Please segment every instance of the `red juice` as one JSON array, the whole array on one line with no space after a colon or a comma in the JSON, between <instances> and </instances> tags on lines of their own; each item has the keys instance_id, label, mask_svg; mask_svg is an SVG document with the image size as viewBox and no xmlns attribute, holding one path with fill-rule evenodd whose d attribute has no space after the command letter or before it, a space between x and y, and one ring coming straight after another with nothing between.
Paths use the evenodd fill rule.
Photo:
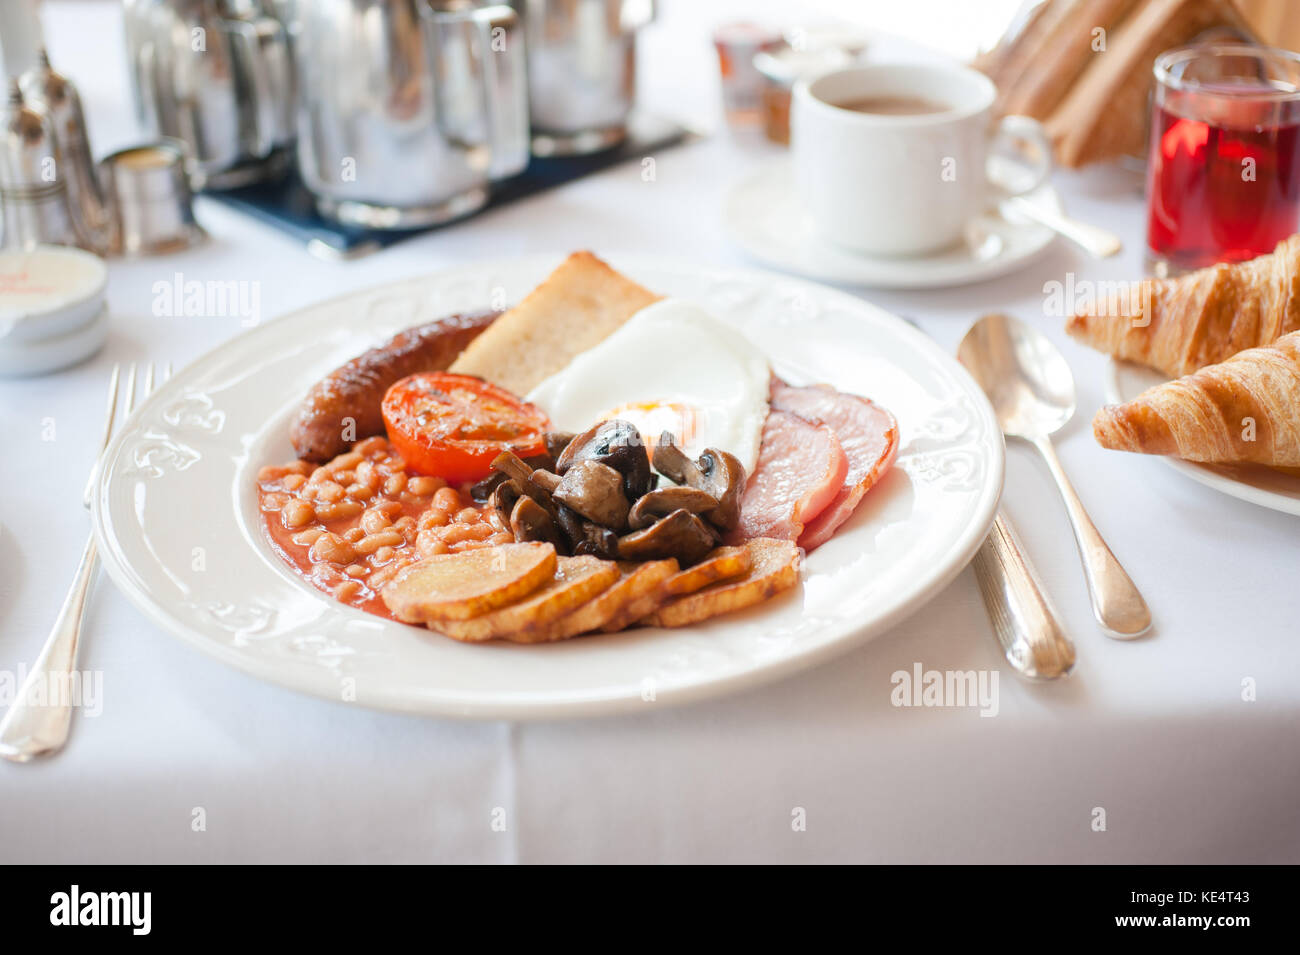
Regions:
<instances>
[{"instance_id":1,"label":"red juice","mask_svg":"<svg viewBox=\"0 0 1300 955\"><path fill-rule=\"evenodd\" d=\"M1177 270L1194 269L1222 261L1241 261L1272 251L1277 244L1300 229L1300 115L1249 99L1204 108L1205 118L1191 118L1173 111L1169 102L1158 104L1153 111L1147 178L1149 251Z\"/></svg>"}]
</instances>

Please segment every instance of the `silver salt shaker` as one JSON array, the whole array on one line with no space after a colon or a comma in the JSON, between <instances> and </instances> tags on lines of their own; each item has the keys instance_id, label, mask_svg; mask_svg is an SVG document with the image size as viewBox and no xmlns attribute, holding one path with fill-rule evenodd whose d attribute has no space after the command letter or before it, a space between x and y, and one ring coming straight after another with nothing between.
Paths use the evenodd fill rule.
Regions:
<instances>
[{"instance_id":1,"label":"silver salt shaker","mask_svg":"<svg viewBox=\"0 0 1300 955\"><path fill-rule=\"evenodd\" d=\"M177 140L165 140L116 151L100 161L102 173L112 206L118 213L118 227L111 253L130 257L165 254L185 249L203 240L207 235L194 220L191 202L190 179L191 166L185 144Z\"/></svg>"},{"instance_id":2,"label":"silver salt shaker","mask_svg":"<svg viewBox=\"0 0 1300 955\"><path fill-rule=\"evenodd\" d=\"M11 78L0 119L0 205L3 209L3 233L0 244L12 248L29 248L39 244L78 245L78 239L71 217L65 178L62 173L62 158L52 122L45 114L27 104L17 78Z\"/></svg>"}]
</instances>

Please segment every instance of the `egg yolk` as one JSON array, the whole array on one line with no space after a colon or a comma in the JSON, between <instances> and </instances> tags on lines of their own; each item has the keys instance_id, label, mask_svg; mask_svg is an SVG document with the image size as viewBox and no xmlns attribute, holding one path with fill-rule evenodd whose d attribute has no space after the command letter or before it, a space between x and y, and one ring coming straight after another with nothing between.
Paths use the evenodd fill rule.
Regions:
<instances>
[{"instance_id":1,"label":"egg yolk","mask_svg":"<svg viewBox=\"0 0 1300 955\"><path fill-rule=\"evenodd\" d=\"M601 416L601 420L619 419L627 421L635 426L645 440L648 453L652 455L659 436L664 431L672 432L678 447L689 447L696 436L696 410L689 405L675 402L643 401L620 405Z\"/></svg>"}]
</instances>

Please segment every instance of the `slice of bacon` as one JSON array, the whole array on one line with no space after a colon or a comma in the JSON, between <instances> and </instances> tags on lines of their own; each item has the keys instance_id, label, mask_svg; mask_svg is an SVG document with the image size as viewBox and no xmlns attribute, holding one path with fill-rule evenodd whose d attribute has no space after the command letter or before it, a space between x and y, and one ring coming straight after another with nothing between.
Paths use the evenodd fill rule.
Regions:
<instances>
[{"instance_id":1,"label":"slice of bacon","mask_svg":"<svg viewBox=\"0 0 1300 955\"><path fill-rule=\"evenodd\" d=\"M739 525L730 537L734 541L763 537L798 540L806 524L818 515L836 496L844 484L848 462L834 429L785 411L773 410L768 414L763 430L758 461L742 495Z\"/></svg>"},{"instance_id":2,"label":"slice of bacon","mask_svg":"<svg viewBox=\"0 0 1300 955\"><path fill-rule=\"evenodd\" d=\"M799 545L809 552L829 539L840 525L847 521L864 495L892 464L898 451L899 433L897 423L891 414L865 398L840 392L827 385L794 387L774 376L772 381L771 408L832 427L848 459L847 473L842 486L827 506L807 522L798 539Z\"/></svg>"}]
</instances>

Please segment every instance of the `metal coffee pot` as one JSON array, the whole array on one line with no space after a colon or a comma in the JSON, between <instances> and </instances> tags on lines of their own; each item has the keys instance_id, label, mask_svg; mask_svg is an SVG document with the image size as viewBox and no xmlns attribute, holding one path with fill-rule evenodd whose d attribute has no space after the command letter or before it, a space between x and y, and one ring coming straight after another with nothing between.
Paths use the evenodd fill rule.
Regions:
<instances>
[{"instance_id":1,"label":"metal coffee pot","mask_svg":"<svg viewBox=\"0 0 1300 955\"><path fill-rule=\"evenodd\" d=\"M140 119L152 135L180 140L188 146L197 185L223 189L275 177L287 168L293 137L293 72L287 33L267 0L125 0L125 21L133 84Z\"/></svg>"},{"instance_id":2,"label":"metal coffee pot","mask_svg":"<svg viewBox=\"0 0 1300 955\"><path fill-rule=\"evenodd\" d=\"M517 15L506 5L485 6L442 0L300 0L289 5L298 84L298 170L323 215L349 225L382 229L420 228L466 215L487 203L492 182L520 172L529 161L527 82L524 38Z\"/></svg>"},{"instance_id":3,"label":"metal coffee pot","mask_svg":"<svg viewBox=\"0 0 1300 955\"><path fill-rule=\"evenodd\" d=\"M509 0L524 21L527 35L533 150L539 156L583 154L614 146L625 138L628 117L635 100L636 64L636 31L654 19L654 0Z\"/></svg>"}]
</instances>

